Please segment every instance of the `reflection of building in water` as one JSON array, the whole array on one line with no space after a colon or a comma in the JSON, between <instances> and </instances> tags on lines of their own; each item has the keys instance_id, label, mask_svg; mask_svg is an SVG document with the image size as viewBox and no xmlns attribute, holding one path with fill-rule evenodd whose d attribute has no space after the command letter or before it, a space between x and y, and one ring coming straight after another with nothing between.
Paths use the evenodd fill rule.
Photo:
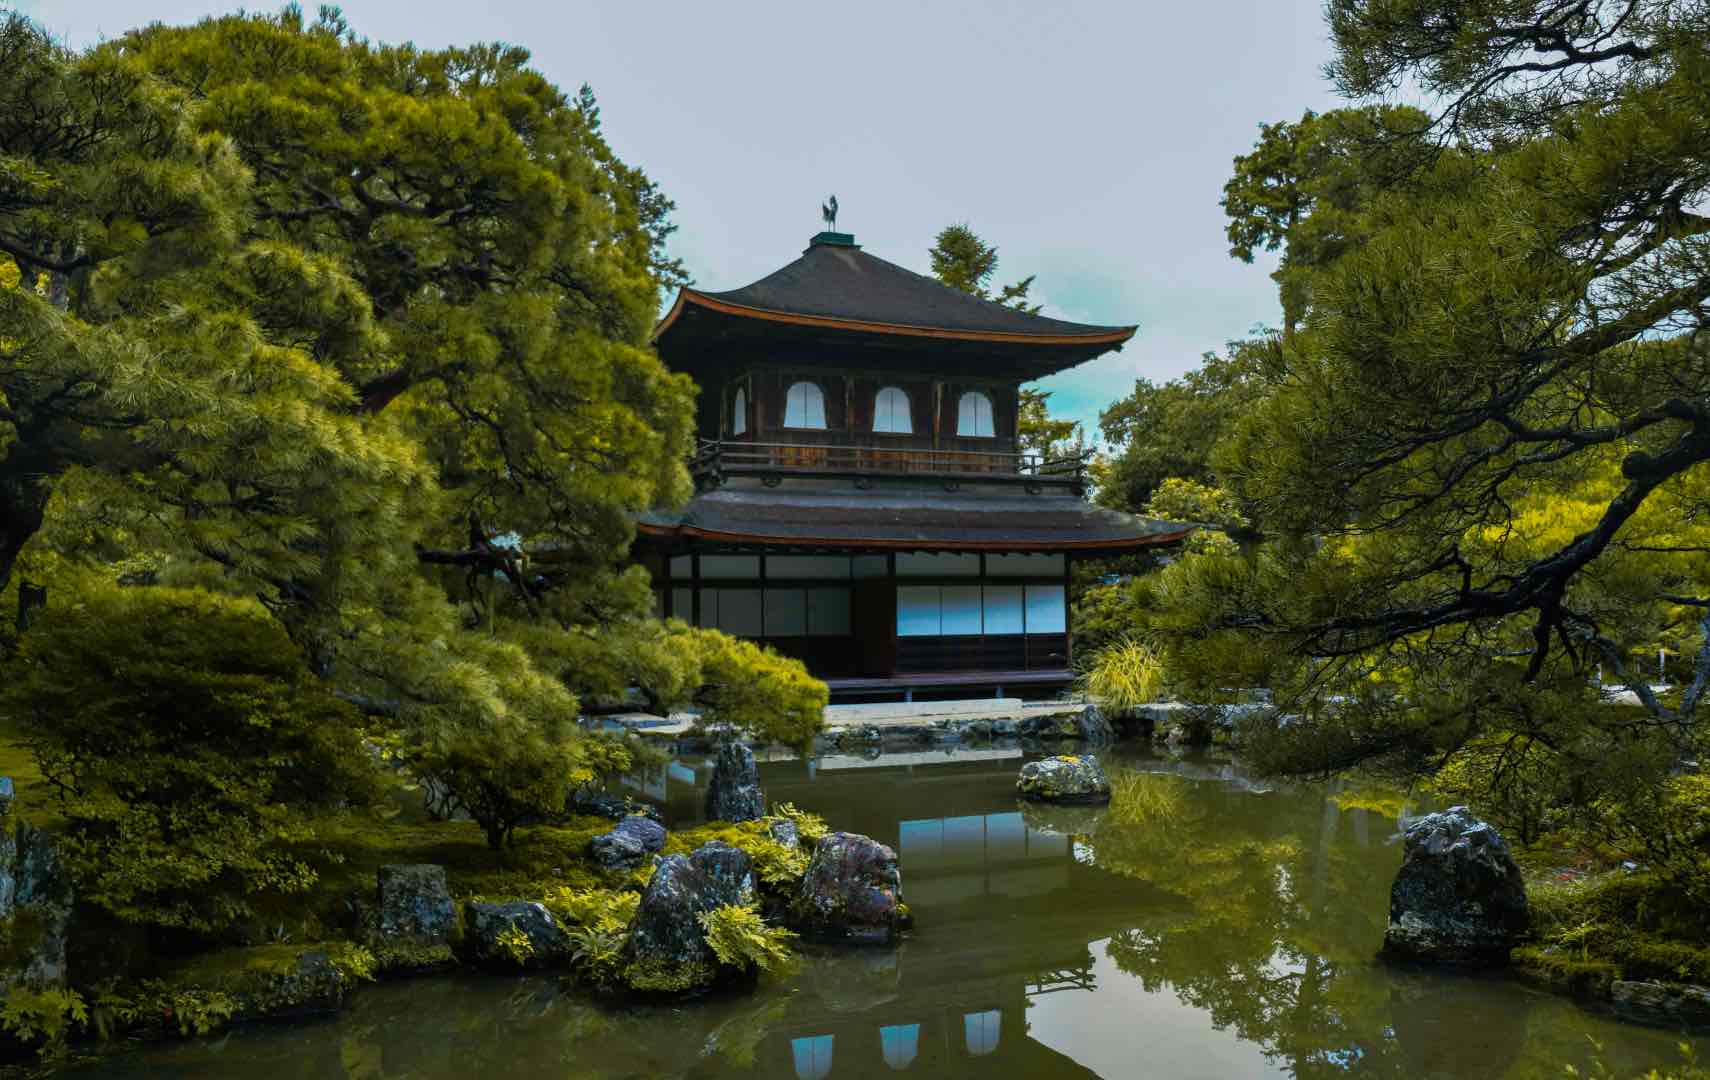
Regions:
<instances>
[{"instance_id":1,"label":"reflection of building in water","mask_svg":"<svg viewBox=\"0 0 1710 1080\"><path fill-rule=\"evenodd\" d=\"M864 833L898 850L906 899L924 928L898 950L834 950L810 954L788 1014L758 1047L757 1073L814 1080L904 1072L925 1076L1092 1076L1089 1071L1029 1035L1031 1000L1062 990L1094 990L1093 958L1087 946L1160 909L1161 895L1145 884L1110 874L1075 858L1073 839L1056 829L1031 826L1015 799L1014 782L1023 755L1010 751L942 752L762 762L762 784L770 801L812 808L834 828ZM685 761L649 780L664 787L636 785L661 802L677 826L701 820L710 762Z\"/></svg>"}]
</instances>

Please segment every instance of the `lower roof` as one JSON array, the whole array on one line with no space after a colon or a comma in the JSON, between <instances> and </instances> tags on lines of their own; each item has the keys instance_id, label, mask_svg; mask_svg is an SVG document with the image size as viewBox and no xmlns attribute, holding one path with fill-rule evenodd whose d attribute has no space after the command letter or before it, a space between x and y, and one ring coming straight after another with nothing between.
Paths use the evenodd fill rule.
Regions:
<instances>
[{"instance_id":1,"label":"lower roof","mask_svg":"<svg viewBox=\"0 0 1710 1080\"><path fill-rule=\"evenodd\" d=\"M695 496L681 512L645 515L637 525L642 534L656 539L753 546L826 547L845 549L1017 552L1071 551L1112 552L1178 543L1194 530L1194 526L1142 518L1090 504L1072 495L985 492L947 493L926 488L855 491L723 488Z\"/></svg>"}]
</instances>

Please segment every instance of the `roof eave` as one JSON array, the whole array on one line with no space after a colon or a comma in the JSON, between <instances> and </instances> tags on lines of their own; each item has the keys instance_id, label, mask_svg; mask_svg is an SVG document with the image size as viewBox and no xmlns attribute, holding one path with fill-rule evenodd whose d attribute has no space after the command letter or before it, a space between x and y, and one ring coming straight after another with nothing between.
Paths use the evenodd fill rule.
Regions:
<instances>
[{"instance_id":1,"label":"roof eave","mask_svg":"<svg viewBox=\"0 0 1710 1080\"><path fill-rule=\"evenodd\" d=\"M706 529L688 524L666 525L641 522L636 525L642 535L670 539L687 539L758 546L778 546L855 548L875 550L918 550L1012 552L1071 551L1122 551L1169 545L1183 540L1198 529L1189 527L1174 531L1119 539L1042 541L1036 540L925 540L917 538L873 537L860 538L836 537L784 536Z\"/></svg>"},{"instance_id":2,"label":"roof eave","mask_svg":"<svg viewBox=\"0 0 1710 1080\"><path fill-rule=\"evenodd\" d=\"M1003 331L973 331L880 322L778 311L737 304L715 298L688 288L681 288L671 309L656 327L650 340L655 344L676 321L689 304L730 316L823 329L966 341L1041 346L1101 346L1119 348L1135 335L1138 326L1102 328L1089 334L1037 334Z\"/></svg>"}]
</instances>

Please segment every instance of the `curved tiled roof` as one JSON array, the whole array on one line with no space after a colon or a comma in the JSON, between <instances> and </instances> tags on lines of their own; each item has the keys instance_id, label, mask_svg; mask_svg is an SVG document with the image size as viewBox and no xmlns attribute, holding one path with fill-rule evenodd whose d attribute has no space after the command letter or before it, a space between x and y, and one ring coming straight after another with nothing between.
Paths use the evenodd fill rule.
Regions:
<instances>
[{"instance_id":1,"label":"curved tiled roof","mask_svg":"<svg viewBox=\"0 0 1710 1080\"><path fill-rule=\"evenodd\" d=\"M740 317L872 332L1051 345L1120 345L1133 335L1137 327L1087 325L1023 312L996 302L975 297L867 253L835 233L830 241L821 233L799 259L748 286L716 293L684 288L673 307L655 331L655 340L669 328L686 306L693 305Z\"/></svg>"},{"instance_id":2,"label":"curved tiled roof","mask_svg":"<svg viewBox=\"0 0 1710 1080\"><path fill-rule=\"evenodd\" d=\"M1075 496L980 493L949 494L928 489L851 491L722 488L698 495L679 513L644 515L639 524L642 532L661 537L760 545L826 546L883 549L1019 551L1082 550L1120 550L1174 543L1194 531L1195 526L1141 518L1090 504Z\"/></svg>"}]
</instances>

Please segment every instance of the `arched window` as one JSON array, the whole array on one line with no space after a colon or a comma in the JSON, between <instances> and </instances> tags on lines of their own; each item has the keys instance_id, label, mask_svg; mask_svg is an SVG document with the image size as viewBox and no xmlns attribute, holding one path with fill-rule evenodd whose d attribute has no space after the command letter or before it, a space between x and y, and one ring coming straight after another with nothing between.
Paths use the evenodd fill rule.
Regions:
<instances>
[{"instance_id":1,"label":"arched window","mask_svg":"<svg viewBox=\"0 0 1710 1080\"><path fill-rule=\"evenodd\" d=\"M976 391L968 391L961 395L959 402L957 434L964 437L991 437L995 435L991 399L983 393Z\"/></svg>"},{"instance_id":2,"label":"arched window","mask_svg":"<svg viewBox=\"0 0 1710 1080\"><path fill-rule=\"evenodd\" d=\"M912 433L912 423L909 399L904 391L896 387L886 387L878 391L875 401L873 431L888 433Z\"/></svg>"},{"instance_id":3,"label":"arched window","mask_svg":"<svg viewBox=\"0 0 1710 1080\"><path fill-rule=\"evenodd\" d=\"M823 429L827 427L823 390L812 382L803 381L792 384L787 390L784 423L785 428L802 428Z\"/></svg>"},{"instance_id":4,"label":"arched window","mask_svg":"<svg viewBox=\"0 0 1710 1080\"><path fill-rule=\"evenodd\" d=\"M731 435L743 435L746 431L746 423L747 401L745 389L740 386L735 392L732 405Z\"/></svg>"}]
</instances>

